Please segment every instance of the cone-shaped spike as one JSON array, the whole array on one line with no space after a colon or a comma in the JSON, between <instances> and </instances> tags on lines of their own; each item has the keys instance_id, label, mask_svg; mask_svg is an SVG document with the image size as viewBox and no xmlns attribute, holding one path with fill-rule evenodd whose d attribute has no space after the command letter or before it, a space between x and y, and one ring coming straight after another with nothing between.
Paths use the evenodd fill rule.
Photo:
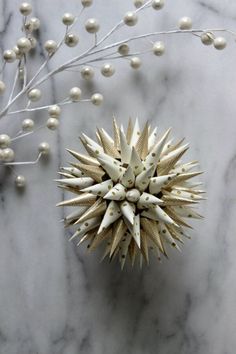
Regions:
<instances>
[{"instance_id":1,"label":"cone-shaped spike","mask_svg":"<svg viewBox=\"0 0 236 354\"><path fill-rule=\"evenodd\" d=\"M62 170L61 171L67 172L69 173L75 177L82 177L83 175L83 173L78 169L74 167L64 167L60 169Z\"/></svg>"},{"instance_id":2,"label":"cone-shaped spike","mask_svg":"<svg viewBox=\"0 0 236 354\"><path fill-rule=\"evenodd\" d=\"M57 182L61 184L61 185L65 185L78 188L79 189L85 188L91 186L94 182L94 180L90 177L80 177L78 178L72 178L60 179L54 180Z\"/></svg>"},{"instance_id":3,"label":"cone-shaped spike","mask_svg":"<svg viewBox=\"0 0 236 354\"><path fill-rule=\"evenodd\" d=\"M116 121L115 117L113 117L113 128L114 140L114 144L116 149L120 149L120 137L119 128Z\"/></svg>"},{"instance_id":4,"label":"cone-shaped spike","mask_svg":"<svg viewBox=\"0 0 236 354\"><path fill-rule=\"evenodd\" d=\"M114 224L113 229L112 236L113 240L110 253L110 257L112 255L123 237L127 229L127 227L122 219L120 219Z\"/></svg>"},{"instance_id":5,"label":"cone-shaped spike","mask_svg":"<svg viewBox=\"0 0 236 354\"><path fill-rule=\"evenodd\" d=\"M160 156L166 142L169 135L171 129L168 129L161 139L157 142L151 150L150 152L145 159L144 163L143 161L145 167L147 168L151 166L155 166L155 168L156 168L158 161L159 163Z\"/></svg>"},{"instance_id":6,"label":"cone-shaped spike","mask_svg":"<svg viewBox=\"0 0 236 354\"><path fill-rule=\"evenodd\" d=\"M141 224L142 228L146 233L148 236L159 249L164 255L165 252L163 246L158 229L156 223L152 222L152 221L145 218L141 218Z\"/></svg>"},{"instance_id":7,"label":"cone-shaped spike","mask_svg":"<svg viewBox=\"0 0 236 354\"><path fill-rule=\"evenodd\" d=\"M166 207L166 210L168 214L172 219L173 220L174 220L176 224L192 229L192 227L183 220L175 211L173 207Z\"/></svg>"},{"instance_id":8,"label":"cone-shaped spike","mask_svg":"<svg viewBox=\"0 0 236 354\"><path fill-rule=\"evenodd\" d=\"M131 261L132 268L134 265L138 249L137 245L134 239L132 237L129 248L129 253Z\"/></svg>"},{"instance_id":9,"label":"cone-shaped spike","mask_svg":"<svg viewBox=\"0 0 236 354\"><path fill-rule=\"evenodd\" d=\"M87 206L92 205L95 201L96 200L96 196L92 194L87 193L83 193L85 194L82 194L77 197L59 203L55 206L78 206L76 205Z\"/></svg>"},{"instance_id":10,"label":"cone-shaped spike","mask_svg":"<svg viewBox=\"0 0 236 354\"><path fill-rule=\"evenodd\" d=\"M145 192L140 196L139 203L139 204L146 208L152 207L152 206L157 204L159 205L163 204L163 201L160 199L151 194Z\"/></svg>"},{"instance_id":11,"label":"cone-shaped spike","mask_svg":"<svg viewBox=\"0 0 236 354\"><path fill-rule=\"evenodd\" d=\"M149 259L148 242L148 237L145 231L141 230L141 251L145 260L146 264L149 264Z\"/></svg>"},{"instance_id":12,"label":"cone-shaped spike","mask_svg":"<svg viewBox=\"0 0 236 354\"><path fill-rule=\"evenodd\" d=\"M69 149L66 149L71 155L77 159L83 164L98 166L100 165L98 161L95 158L81 154Z\"/></svg>"},{"instance_id":13,"label":"cone-shaped spike","mask_svg":"<svg viewBox=\"0 0 236 354\"><path fill-rule=\"evenodd\" d=\"M84 214L88 208L87 206L85 207L80 207L76 208L76 210L69 214L64 218L64 222L66 226L69 225L74 222L80 218L80 216Z\"/></svg>"},{"instance_id":14,"label":"cone-shaped spike","mask_svg":"<svg viewBox=\"0 0 236 354\"><path fill-rule=\"evenodd\" d=\"M93 185L93 186L82 189L81 192L86 192L103 197L106 193L107 194L110 189L112 189L113 185L113 181L110 179L101 183Z\"/></svg>"},{"instance_id":15,"label":"cone-shaped spike","mask_svg":"<svg viewBox=\"0 0 236 354\"><path fill-rule=\"evenodd\" d=\"M162 152L161 153L160 157L163 158L164 155L168 154L169 150L170 151L172 144L171 146L173 139L169 139L171 140L167 141L163 148Z\"/></svg>"},{"instance_id":16,"label":"cone-shaped spike","mask_svg":"<svg viewBox=\"0 0 236 354\"><path fill-rule=\"evenodd\" d=\"M114 200L116 201L120 200L124 200L126 195L126 191L123 185L119 183L118 182L104 197L104 199Z\"/></svg>"},{"instance_id":17,"label":"cone-shaped spike","mask_svg":"<svg viewBox=\"0 0 236 354\"><path fill-rule=\"evenodd\" d=\"M121 160L123 164L128 164L130 160L132 150L130 145L128 145L126 138L123 132L121 130L120 133L120 142L121 156Z\"/></svg>"},{"instance_id":18,"label":"cone-shaped spike","mask_svg":"<svg viewBox=\"0 0 236 354\"><path fill-rule=\"evenodd\" d=\"M102 201L102 198L99 198L79 219L78 222L82 222L87 220L93 217L100 216L104 214L106 210L107 204L105 201Z\"/></svg>"},{"instance_id":19,"label":"cone-shaped spike","mask_svg":"<svg viewBox=\"0 0 236 354\"><path fill-rule=\"evenodd\" d=\"M162 187L167 185L176 175L174 174L168 174L170 175L165 175L157 177L154 177L150 179L149 190L151 194L157 194L161 191Z\"/></svg>"},{"instance_id":20,"label":"cone-shaped spike","mask_svg":"<svg viewBox=\"0 0 236 354\"><path fill-rule=\"evenodd\" d=\"M184 173L191 171L191 170L199 165L198 161L193 161L189 163L181 164L177 165L173 170L173 172L177 174Z\"/></svg>"},{"instance_id":21,"label":"cone-shaped spike","mask_svg":"<svg viewBox=\"0 0 236 354\"><path fill-rule=\"evenodd\" d=\"M115 147L113 142L111 142L106 134L101 128L98 132L101 142L104 152L110 156L114 158L120 158L120 155L118 151Z\"/></svg>"},{"instance_id":22,"label":"cone-shaped spike","mask_svg":"<svg viewBox=\"0 0 236 354\"><path fill-rule=\"evenodd\" d=\"M107 173L111 179L115 182L117 182L119 178L125 171L125 169L117 164L112 163L106 159L100 158L100 161L103 168Z\"/></svg>"},{"instance_id":23,"label":"cone-shaped spike","mask_svg":"<svg viewBox=\"0 0 236 354\"><path fill-rule=\"evenodd\" d=\"M140 129L138 119L136 119L134 125L131 138L130 141L130 145L131 147L135 146L139 138L140 134Z\"/></svg>"},{"instance_id":24,"label":"cone-shaped spike","mask_svg":"<svg viewBox=\"0 0 236 354\"><path fill-rule=\"evenodd\" d=\"M164 194L162 197L162 199L165 205L172 206L178 206L191 204L195 204L198 202L192 199L185 198L179 197L175 197L174 195L170 194Z\"/></svg>"},{"instance_id":25,"label":"cone-shaped spike","mask_svg":"<svg viewBox=\"0 0 236 354\"><path fill-rule=\"evenodd\" d=\"M142 161L143 160L145 159L148 153L148 123L146 123L144 128L136 144L135 148L138 153L138 154Z\"/></svg>"},{"instance_id":26,"label":"cone-shaped spike","mask_svg":"<svg viewBox=\"0 0 236 354\"><path fill-rule=\"evenodd\" d=\"M104 152L102 147L97 143L93 140L83 133L83 135L82 133L83 137L88 145L90 145L93 150L103 153L101 152Z\"/></svg>"},{"instance_id":27,"label":"cone-shaped spike","mask_svg":"<svg viewBox=\"0 0 236 354\"><path fill-rule=\"evenodd\" d=\"M199 172L194 172L184 173L179 175L174 178L173 179L173 180L169 182L171 183L168 183L167 188L168 188L173 185L176 184L177 184L187 181L187 180L199 175L203 173L202 171Z\"/></svg>"},{"instance_id":28,"label":"cone-shaped spike","mask_svg":"<svg viewBox=\"0 0 236 354\"><path fill-rule=\"evenodd\" d=\"M154 146L157 140L157 127L155 127L150 136L148 142L148 151L150 151Z\"/></svg>"},{"instance_id":29,"label":"cone-shaped spike","mask_svg":"<svg viewBox=\"0 0 236 354\"><path fill-rule=\"evenodd\" d=\"M77 246L81 245L81 244L94 238L94 237L96 233L97 232L89 232L85 234L80 240L77 244Z\"/></svg>"},{"instance_id":30,"label":"cone-shaped spike","mask_svg":"<svg viewBox=\"0 0 236 354\"><path fill-rule=\"evenodd\" d=\"M89 231L93 229L99 225L101 221L101 218L99 217L94 217L87 221L82 222L77 225L78 229L77 230L70 239L71 240L75 238L76 237L83 235Z\"/></svg>"},{"instance_id":31,"label":"cone-shaped spike","mask_svg":"<svg viewBox=\"0 0 236 354\"><path fill-rule=\"evenodd\" d=\"M144 167L134 147L132 149L131 156L129 164L133 171L135 175L137 175L141 173L143 171Z\"/></svg>"},{"instance_id":32,"label":"cone-shaped spike","mask_svg":"<svg viewBox=\"0 0 236 354\"><path fill-rule=\"evenodd\" d=\"M116 202L112 201L111 201L108 206L106 210L105 214L100 225L98 232L98 234L102 232L102 231L113 223L121 216L121 212L119 206Z\"/></svg>"},{"instance_id":33,"label":"cone-shaped spike","mask_svg":"<svg viewBox=\"0 0 236 354\"><path fill-rule=\"evenodd\" d=\"M132 135L133 129L133 124L131 118L129 118L129 119L126 135L126 139L128 144L130 145Z\"/></svg>"},{"instance_id":34,"label":"cone-shaped spike","mask_svg":"<svg viewBox=\"0 0 236 354\"><path fill-rule=\"evenodd\" d=\"M140 215L138 214L139 215L135 215L134 220L133 228L132 231L132 235L138 247L140 248L141 244L140 237Z\"/></svg>"},{"instance_id":35,"label":"cone-shaped spike","mask_svg":"<svg viewBox=\"0 0 236 354\"><path fill-rule=\"evenodd\" d=\"M190 218L199 219L203 218L203 217L191 208L186 206L176 206L175 208L175 212L178 213L179 216L186 218Z\"/></svg>"},{"instance_id":36,"label":"cone-shaped spike","mask_svg":"<svg viewBox=\"0 0 236 354\"><path fill-rule=\"evenodd\" d=\"M176 224L168 215L164 210L157 205L151 209L147 210L148 211L143 211L141 215L151 219L154 220L158 221L162 221L166 223L167 224Z\"/></svg>"},{"instance_id":37,"label":"cone-shaped spike","mask_svg":"<svg viewBox=\"0 0 236 354\"><path fill-rule=\"evenodd\" d=\"M122 185L128 188L132 188L134 184L135 178L135 176L131 167L132 166L128 166L127 170L124 173L120 180L121 180Z\"/></svg>"},{"instance_id":38,"label":"cone-shaped spike","mask_svg":"<svg viewBox=\"0 0 236 354\"><path fill-rule=\"evenodd\" d=\"M98 235L97 232L90 246L89 250L90 252L94 250L105 240L111 238L112 234L112 228L107 228L109 229L106 229Z\"/></svg>"},{"instance_id":39,"label":"cone-shaped spike","mask_svg":"<svg viewBox=\"0 0 236 354\"><path fill-rule=\"evenodd\" d=\"M141 191L144 191L148 186L150 182L150 180L152 176L155 169L155 168L156 167L152 166L142 172L136 177L135 186L136 187Z\"/></svg>"},{"instance_id":40,"label":"cone-shaped spike","mask_svg":"<svg viewBox=\"0 0 236 354\"><path fill-rule=\"evenodd\" d=\"M104 173L103 169L97 166L94 166L82 164L76 164L77 168L79 168L83 173L84 171L85 175L90 177L96 181L98 182L102 182L102 177L103 177L105 173Z\"/></svg>"},{"instance_id":41,"label":"cone-shaped spike","mask_svg":"<svg viewBox=\"0 0 236 354\"><path fill-rule=\"evenodd\" d=\"M190 192L178 190L172 190L171 195L175 197L180 197L192 200L201 201L199 200L204 200L204 197L203 199L202 195L192 193L192 191Z\"/></svg>"},{"instance_id":42,"label":"cone-shaped spike","mask_svg":"<svg viewBox=\"0 0 236 354\"><path fill-rule=\"evenodd\" d=\"M134 221L134 217L135 215L134 210L134 206L130 203L127 201L125 201L120 204L120 209L124 217L128 220L131 225L133 225Z\"/></svg>"},{"instance_id":43,"label":"cone-shaped spike","mask_svg":"<svg viewBox=\"0 0 236 354\"><path fill-rule=\"evenodd\" d=\"M157 167L161 174L166 174L174 167L177 162L183 155L188 149L188 145L187 144L183 146L182 146L166 155L161 159L160 163L158 163Z\"/></svg>"},{"instance_id":44,"label":"cone-shaped spike","mask_svg":"<svg viewBox=\"0 0 236 354\"><path fill-rule=\"evenodd\" d=\"M179 249L175 241L168 230L164 223L160 222L157 226L159 233L164 240L172 246L178 249Z\"/></svg>"},{"instance_id":45,"label":"cone-shaped spike","mask_svg":"<svg viewBox=\"0 0 236 354\"><path fill-rule=\"evenodd\" d=\"M126 259L129 247L132 237L129 233L125 233L124 238L122 240L120 254L121 252L121 269L123 269Z\"/></svg>"}]
</instances>

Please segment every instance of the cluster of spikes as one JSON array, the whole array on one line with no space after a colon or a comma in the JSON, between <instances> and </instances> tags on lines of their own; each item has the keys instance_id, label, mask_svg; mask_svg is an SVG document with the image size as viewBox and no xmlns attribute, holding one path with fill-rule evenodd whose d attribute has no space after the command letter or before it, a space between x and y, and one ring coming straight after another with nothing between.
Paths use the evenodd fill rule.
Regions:
<instances>
[{"instance_id":1,"label":"cluster of spikes","mask_svg":"<svg viewBox=\"0 0 236 354\"><path fill-rule=\"evenodd\" d=\"M187 223L186 218L202 218L193 208L202 198L203 190L199 189L201 183L191 182L192 178L203 173L198 171L193 171L198 165L197 161L184 163L180 160L188 148L188 144L183 144L183 140L176 142L169 138L171 129L168 129L160 138L156 127L153 131L147 122L142 131L140 130L138 119L134 123L129 121L126 133L123 127L119 128L114 118L113 123L114 134L112 138L104 129L98 129L96 134L97 138L96 142L83 133L80 139L88 155L81 154L71 150L67 151L77 160L68 167L62 167L60 174L64 178L57 180L59 187L75 194L73 198L59 203L58 206L72 206L77 208L64 219L65 226L76 225L76 230L71 239L77 239L79 245L87 241L89 251L95 250L100 244L104 244L104 253L102 259L108 256L111 260L117 257L123 268L128 257L133 265L137 258L142 267L143 262L149 264L150 253L151 249L160 261L162 255L167 257L167 247L173 247L179 250L184 238L189 237L184 230L192 227Z\"/></svg>"}]
</instances>

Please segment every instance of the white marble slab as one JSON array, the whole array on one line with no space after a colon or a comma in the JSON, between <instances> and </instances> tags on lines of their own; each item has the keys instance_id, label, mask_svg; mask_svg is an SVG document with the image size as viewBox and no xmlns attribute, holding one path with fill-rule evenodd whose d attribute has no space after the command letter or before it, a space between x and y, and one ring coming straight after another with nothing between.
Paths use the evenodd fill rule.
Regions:
<instances>
[{"instance_id":1,"label":"white marble slab","mask_svg":"<svg viewBox=\"0 0 236 354\"><path fill-rule=\"evenodd\" d=\"M203 46L196 37L171 37L166 40L167 52L163 58L145 57L142 70L136 74L123 64L118 65L116 75L108 81L99 76L93 89L104 92L105 102L100 109L87 104L64 108L59 131L55 133L44 131L17 144L18 158L30 159L35 156L37 143L46 139L50 141L53 153L49 164L42 163L32 168L19 169L29 181L25 194L17 194L12 185L13 176L1 172L0 207L0 232L0 354L9 354L223 354L234 354L236 345L236 281L235 233L236 203L235 173L236 169L236 107L235 103L236 81L235 59L236 55L236 45L232 39L223 53ZM138 115L143 123L147 119L162 130L171 126L177 137L184 137L192 143L189 157L200 160L202 169L206 171L202 179L206 186L208 200L202 203L201 211L205 216L204 220L194 224L191 241L187 241L182 254L172 252L170 260L159 264L153 259L149 268L143 270L126 268L122 273L118 264L99 263L99 253L93 256L87 256L85 248L77 249L74 244L68 242L69 231L65 231L59 221L63 216L63 210L55 208L55 204L63 198L62 192L56 188L53 179L57 177L58 167L66 163L65 147L80 149L77 136L83 131L92 136L96 126L103 126L109 130L113 112L125 125L129 116ZM191 16L196 27L223 27L235 29L236 2L232 0L167 1L166 9L159 13L149 13L134 31L141 32L148 30L174 28L180 16L187 15ZM74 12L79 6L79 0L34 0L35 15L41 18L40 45L48 38L59 39L62 32L60 17L65 11ZM14 29L21 24L17 11L19 0L0 0L0 49L13 46L19 35ZM95 0L95 6L88 10L88 14L99 18L103 23L104 31L117 21L125 11L132 8L131 0L109 1ZM45 103L49 98L56 101L73 85L80 85L79 73L68 77L59 77L44 89ZM17 131L20 118L12 123L2 123L1 128L12 134ZM46 116L38 114L37 119L44 122ZM62 53L57 62L66 56ZM81 36L81 46L85 45Z\"/></svg>"}]
</instances>

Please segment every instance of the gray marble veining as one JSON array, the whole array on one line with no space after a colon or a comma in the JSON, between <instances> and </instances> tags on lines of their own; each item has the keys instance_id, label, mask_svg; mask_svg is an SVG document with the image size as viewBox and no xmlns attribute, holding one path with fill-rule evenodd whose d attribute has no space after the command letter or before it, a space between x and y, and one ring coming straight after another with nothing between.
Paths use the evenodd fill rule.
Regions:
<instances>
[{"instance_id":1,"label":"gray marble veining","mask_svg":"<svg viewBox=\"0 0 236 354\"><path fill-rule=\"evenodd\" d=\"M194 37L172 37L166 39L167 52L163 59L148 55L144 58L142 70L133 73L124 63L118 65L116 75L108 81L99 76L93 87L83 86L85 92L101 90L105 98L104 106L97 108L83 103L79 108L74 105L64 109L59 131L55 133L44 131L26 139L17 145L19 159L29 160L36 151L28 148L43 140L49 140L52 148L50 163L41 163L37 166L18 170L26 175L29 182L25 194L16 193L12 185L13 175L1 172L0 193L0 229L1 233L0 264L0 354L9 354L234 354L236 345L236 266L235 247L236 189L235 184L236 162L236 107L235 103L236 77L235 65L236 49L232 39L223 53L204 46ZM55 204L63 198L62 192L57 189L54 182L59 166L64 165L67 159L65 147L79 149L78 135L83 131L93 136L95 126L103 126L109 130L113 112L124 125L129 116L139 116L142 123L147 119L162 130L171 126L177 138L184 137L192 144L188 156L201 161L201 168L206 171L203 177L208 199L202 203L201 211L205 216L204 220L194 224L191 241L186 242L182 253L172 252L170 260L160 264L153 258L150 266L142 270L126 268L122 273L117 263L99 262L100 254L87 255L84 247L77 249L74 244L68 242L69 231L65 231L59 221L63 216L63 210L55 208ZM232 0L219 2L215 0L196 1L178 0L174 2L166 0L165 10L141 21L136 31L159 28L174 28L179 18L184 15L191 16L196 27L223 27L236 29L235 17L236 3ZM47 38L58 39L62 33L61 16L65 11L75 12L79 5L79 0L34 1L34 14L41 19L42 27L39 38L40 46ZM20 34L15 31L16 27L20 28L20 18L17 12L18 0L0 0L0 50L13 45ZM132 1L108 1L96 0L94 7L88 10L88 14L103 20L103 26L106 30L121 17L125 10L132 8ZM44 90L44 96L54 102L63 97L63 93L73 85L81 85L79 75L69 74L52 80ZM17 131L22 117L17 117L13 123L3 122L1 127L13 134ZM39 123L45 120L46 115L38 114L34 116ZM41 58L37 59L32 69L44 58L42 53ZM57 60L64 60L63 53Z\"/></svg>"}]
</instances>

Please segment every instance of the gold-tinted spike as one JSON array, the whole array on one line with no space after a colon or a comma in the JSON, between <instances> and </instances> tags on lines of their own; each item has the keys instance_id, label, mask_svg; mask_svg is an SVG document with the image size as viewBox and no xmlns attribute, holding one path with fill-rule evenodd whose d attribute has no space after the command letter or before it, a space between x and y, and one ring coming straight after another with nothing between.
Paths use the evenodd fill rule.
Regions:
<instances>
[{"instance_id":1,"label":"gold-tinted spike","mask_svg":"<svg viewBox=\"0 0 236 354\"><path fill-rule=\"evenodd\" d=\"M144 128L137 142L135 147L137 152L138 152L140 158L143 160L145 159L148 153L148 123L146 123Z\"/></svg>"},{"instance_id":2,"label":"gold-tinted spike","mask_svg":"<svg viewBox=\"0 0 236 354\"><path fill-rule=\"evenodd\" d=\"M133 133L133 125L132 120L130 117L129 119L126 135L126 139L128 144L130 144L132 135Z\"/></svg>"},{"instance_id":3,"label":"gold-tinted spike","mask_svg":"<svg viewBox=\"0 0 236 354\"><path fill-rule=\"evenodd\" d=\"M81 162L81 163L89 165L99 166L101 164L96 160L98 159L93 158L90 156L88 156L81 154L69 149L66 149L69 153Z\"/></svg>"},{"instance_id":4,"label":"gold-tinted spike","mask_svg":"<svg viewBox=\"0 0 236 354\"><path fill-rule=\"evenodd\" d=\"M97 197L94 195L88 193L84 193L76 197L59 203L55 206L76 206L78 205L83 206L87 206L92 205L95 201Z\"/></svg>"},{"instance_id":5,"label":"gold-tinted spike","mask_svg":"<svg viewBox=\"0 0 236 354\"><path fill-rule=\"evenodd\" d=\"M94 237L96 233L97 232L92 231L87 233L80 239L80 240L77 244L78 247L80 245L86 241L87 241L94 238ZM88 247L89 249L89 244Z\"/></svg>"},{"instance_id":6,"label":"gold-tinted spike","mask_svg":"<svg viewBox=\"0 0 236 354\"><path fill-rule=\"evenodd\" d=\"M114 140L114 144L116 149L120 149L120 137L119 128L116 121L115 117L113 117L113 128Z\"/></svg>"},{"instance_id":7,"label":"gold-tinted spike","mask_svg":"<svg viewBox=\"0 0 236 354\"><path fill-rule=\"evenodd\" d=\"M141 224L142 228L146 233L147 235L159 249L164 255L165 252L162 242L161 241L160 235L156 226L156 222L151 221L146 218L141 218Z\"/></svg>"},{"instance_id":8,"label":"gold-tinted spike","mask_svg":"<svg viewBox=\"0 0 236 354\"><path fill-rule=\"evenodd\" d=\"M94 166L83 164L76 164L76 167L80 170L85 173L85 175L90 177L94 179L95 181L99 183L102 182L102 178L105 174L105 173L102 168L98 167L99 166Z\"/></svg>"},{"instance_id":9,"label":"gold-tinted spike","mask_svg":"<svg viewBox=\"0 0 236 354\"><path fill-rule=\"evenodd\" d=\"M112 236L113 240L111 249L110 253L110 257L113 254L119 244L125 233L127 229L127 227L122 219L120 219L113 225Z\"/></svg>"},{"instance_id":10,"label":"gold-tinted spike","mask_svg":"<svg viewBox=\"0 0 236 354\"><path fill-rule=\"evenodd\" d=\"M105 153L114 158L120 158L120 155L117 149L114 145L107 137L102 130L103 129L98 129L98 134L100 138L101 144Z\"/></svg>"},{"instance_id":11,"label":"gold-tinted spike","mask_svg":"<svg viewBox=\"0 0 236 354\"><path fill-rule=\"evenodd\" d=\"M129 247L129 254L131 261L132 266L134 266L136 256L138 247L137 246L137 245L134 239L132 237Z\"/></svg>"},{"instance_id":12,"label":"gold-tinted spike","mask_svg":"<svg viewBox=\"0 0 236 354\"><path fill-rule=\"evenodd\" d=\"M148 237L145 231L141 230L141 251L145 260L146 264L149 264L149 255L148 244L148 240L147 236Z\"/></svg>"},{"instance_id":13,"label":"gold-tinted spike","mask_svg":"<svg viewBox=\"0 0 236 354\"><path fill-rule=\"evenodd\" d=\"M96 154L95 153L87 143L85 139L86 138L81 137L79 138L85 149L91 157L92 157L96 158Z\"/></svg>"},{"instance_id":14,"label":"gold-tinted spike","mask_svg":"<svg viewBox=\"0 0 236 354\"><path fill-rule=\"evenodd\" d=\"M191 229L193 229L190 225L185 222L174 210L174 209L170 207L166 207L166 210L169 216L174 220L176 224L187 227Z\"/></svg>"},{"instance_id":15,"label":"gold-tinted spike","mask_svg":"<svg viewBox=\"0 0 236 354\"><path fill-rule=\"evenodd\" d=\"M174 197L170 195L166 195L166 194L162 196L162 199L164 203L164 206L178 206L192 204L197 204L198 202L194 200L180 197Z\"/></svg>"},{"instance_id":16,"label":"gold-tinted spike","mask_svg":"<svg viewBox=\"0 0 236 354\"><path fill-rule=\"evenodd\" d=\"M76 194L81 194L80 190L79 189L68 186L62 185L58 185L58 188L60 188L69 192Z\"/></svg>"},{"instance_id":17,"label":"gold-tinted spike","mask_svg":"<svg viewBox=\"0 0 236 354\"><path fill-rule=\"evenodd\" d=\"M82 222L87 220L93 217L103 215L106 209L107 205L107 203L100 198L78 219L78 222Z\"/></svg>"},{"instance_id":18,"label":"gold-tinted spike","mask_svg":"<svg viewBox=\"0 0 236 354\"><path fill-rule=\"evenodd\" d=\"M96 233L96 234L90 246L89 250L90 252L96 249L103 241L111 238L112 236L112 228L107 228L99 234Z\"/></svg>"},{"instance_id":19,"label":"gold-tinted spike","mask_svg":"<svg viewBox=\"0 0 236 354\"><path fill-rule=\"evenodd\" d=\"M203 172L201 171L199 172L192 172L180 174L175 177L167 184L166 188L168 188L172 186L173 185L175 185L183 182L194 177L202 174Z\"/></svg>"},{"instance_id":20,"label":"gold-tinted spike","mask_svg":"<svg viewBox=\"0 0 236 354\"><path fill-rule=\"evenodd\" d=\"M163 164L162 160L157 166L157 171L158 175L164 175L168 174L171 169L175 166L177 162L184 154L188 149L188 147L186 147L183 151L179 151L181 152L176 156L174 156L165 162Z\"/></svg>"}]
</instances>

